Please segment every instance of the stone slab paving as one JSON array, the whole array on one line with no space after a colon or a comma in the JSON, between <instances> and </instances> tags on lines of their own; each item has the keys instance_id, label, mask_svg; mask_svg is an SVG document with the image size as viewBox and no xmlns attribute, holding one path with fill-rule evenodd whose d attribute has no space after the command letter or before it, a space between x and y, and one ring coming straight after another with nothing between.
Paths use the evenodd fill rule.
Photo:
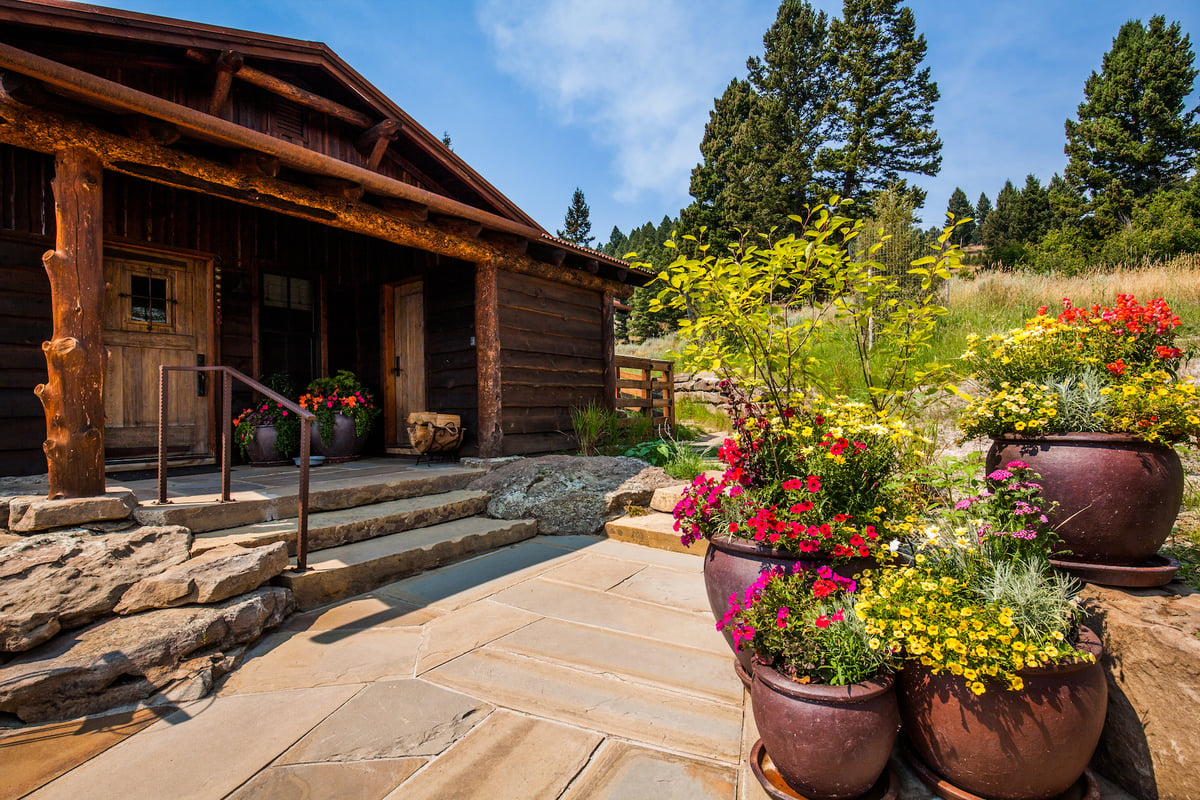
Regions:
<instances>
[{"instance_id":1,"label":"stone slab paving","mask_svg":"<svg viewBox=\"0 0 1200 800\"><path fill-rule=\"evenodd\" d=\"M732 672L730 653L712 625L703 590L700 557L592 537L540 537L295 616L248 653L247 660L208 698L174 707L141 708L70 722L0 732L0 800L78 798L233 800L438 800L488 797L539 800L765 800L745 761L756 737L748 702ZM930 800L908 777L901 800ZM1105 800L1125 800L1106 787Z\"/></svg>"}]
</instances>

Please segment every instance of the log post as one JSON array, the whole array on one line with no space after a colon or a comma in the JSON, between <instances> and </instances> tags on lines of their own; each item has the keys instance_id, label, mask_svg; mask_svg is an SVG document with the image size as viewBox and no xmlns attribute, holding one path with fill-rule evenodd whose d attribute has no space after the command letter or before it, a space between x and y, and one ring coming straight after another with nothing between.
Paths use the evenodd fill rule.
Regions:
<instances>
[{"instance_id":1,"label":"log post","mask_svg":"<svg viewBox=\"0 0 1200 800\"><path fill-rule=\"evenodd\" d=\"M477 264L475 279L475 338L478 379L478 444L480 457L489 458L503 456L502 408L497 273L496 265L490 261Z\"/></svg>"},{"instance_id":2,"label":"log post","mask_svg":"<svg viewBox=\"0 0 1200 800\"><path fill-rule=\"evenodd\" d=\"M47 361L48 381L34 388L46 411L47 437L43 445L47 461L50 499L98 496L105 493L104 456L104 383L108 358L102 334L104 290L102 251L102 166L98 157L87 150L72 148L57 152L52 187L55 201L56 247L42 256L50 281L54 338L42 345Z\"/></svg>"}]
</instances>

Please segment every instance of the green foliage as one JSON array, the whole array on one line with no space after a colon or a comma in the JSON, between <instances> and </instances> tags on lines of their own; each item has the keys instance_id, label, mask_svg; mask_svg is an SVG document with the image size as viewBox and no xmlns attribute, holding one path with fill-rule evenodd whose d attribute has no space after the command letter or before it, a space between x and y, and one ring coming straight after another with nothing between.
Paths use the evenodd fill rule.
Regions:
<instances>
[{"instance_id":1,"label":"green foliage","mask_svg":"<svg viewBox=\"0 0 1200 800\"><path fill-rule=\"evenodd\" d=\"M667 474L676 479L690 481L707 469L715 457L715 453L710 449L702 450L671 438L659 438L638 443L624 451L623 455L642 459L655 466L662 467Z\"/></svg>"},{"instance_id":2,"label":"green foliage","mask_svg":"<svg viewBox=\"0 0 1200 800\"><path fill-rule=\"evenodd\" d=\"M730 421L728 415L714 409L714 407L696 400L688 398L676 399L675 412L677 421L692 423L704 430L715 431L728 431L730 427Z\"/></svg>"},{"instance_id":3,"label":"green foliage","mask_svg":"<svg viewBox=\"0 0 1200 800\"><path fill-rule=\"evenodd\" d=\"M1187 175L1200 143L1200 128L1195 121L1197 109L1184 110L1197 73L1189 36L1183 34L1177 21L1167 25L1163 16L1155 15L1145 27L1139 19L1126 22L1118 32L1111 50L1104 55L1100 72L1093 72L1084 86L1084 101L1078 106L1077 120L1066 120L1067 180L1094 198L1120 187L1135 198L1144 197Z\"/></svg>"},{"instance_id":4,"label":"green foliage","mask_svg":"<svg viewBox=\"0 0 1200 800\"><path fill-rule=\"evenodd\" d=\"M834 186L841 196L859 199L894 186L902 173L937 175L941 164L941 141L933 125L933 107L940 95L927 67L921 68L928 47L923 35L917 35L913 11L896 0L843 0L843 16L830 24L830 47L837 62L832 96L836 99L836 108L832 113L832 136L818 155L818 166L828 184ZM913 187L905 189L917 207L924 203L924 191Z\"/></svg>"},{"instance_id":5,"label":"green foliage","mask_svg":"<svg viewBox=\"0 0 1200 800\"><path fill-rule=\"evenodd\" d=\"M920 384L936 383L944 368L933 364L919 370L917 360L929 345L937 319L946 310L937 303L940 285L959 263L961 251L947 243L954 228L944 230L936 253L914 260L907 272L919 281L914 292L904 292L899 282L874 257L881 243L870 246L861 259L851 257L849 245L862 231L863 224L840 214L840 201L834 197L830 204L811 210L807 218L794 218L804 226L801 236L789 235L767 247L734 247L727 256L715 257L701 243L699 259L681 255L657 277L663 286L654 303L688 312L680 327L686 341L681 361L689 370L718 372L749 392L761 392L780 414L810 387L832 389L819 386L813 347L830 334L833 323L839 319L852 334L857 361L857 375L871 404L880 412L904 413Z\"/></svg>"},{"instance_id":6,"label":"green foliage","mask_svg":"<svg viewBox=\"0 0 1200 800\"><path fill-rule=\"evenodd\" d=\"M955 244L962 245L971 244L974 240L976 228L976 211L961 188L956 187L948 202L947 209L947 220L954 222L961 222L951 239Z\"/></svg>"},{"instance_id":7,"label":"green foliage","mask_svg":"<svg viewBox=\"0 0 1200 800\"><path fill-rule=\"evenodd\" d=\"M619 258L636 257L656 271L663 269L675 258L676 251L667 247L666 243L673 237L678 222L665 215L657 227L650 221L633 230L628 237L615 226L608 242L601 248L602 252ZM651 310L650 302L654 295L654 290L639 286L634 292L629 302L632 311L618 313L615 320L617 339L641 341L662 335L677 328L680 313L669 309Z\"/></svg>"},{"instance_id":8,"label":"green foliage","mask_svg":"<svg viewBox=\"0 0 1200 800\"><path fill-rule=\"evenodd\" d=\"M590 210L585 200L584 194L580 188L576 187L573 193L572 200L565 215L564 224L564 229L557 231L557 236L567 241L584 246L590 246L594 238L591 234Z\"/></svg>"}]
</instances>

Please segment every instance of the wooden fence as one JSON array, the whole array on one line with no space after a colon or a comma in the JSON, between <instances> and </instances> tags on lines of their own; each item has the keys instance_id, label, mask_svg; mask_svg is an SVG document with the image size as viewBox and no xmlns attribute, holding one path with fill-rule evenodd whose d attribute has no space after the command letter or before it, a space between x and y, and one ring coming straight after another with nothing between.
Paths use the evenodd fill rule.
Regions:
<instances>
[{"instance_id":1,"label":"wooden fence","mask_svg":"<svg viewBox=\"0 0 1200 800\"><path fill-rule=\"evenodd\" d=\"M615 408L631 415L639 415L652 419L655 426L668 425L673 433L675 424L673 362L622 355L617 355L614 362L617 372Z\"/></svg>"}]
</instances>

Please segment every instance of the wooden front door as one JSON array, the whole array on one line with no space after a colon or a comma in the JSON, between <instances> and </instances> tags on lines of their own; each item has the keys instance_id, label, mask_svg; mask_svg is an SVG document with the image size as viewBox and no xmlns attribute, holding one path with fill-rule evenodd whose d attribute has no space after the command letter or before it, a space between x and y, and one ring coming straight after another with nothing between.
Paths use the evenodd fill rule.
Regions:
<instances>
[{"instance_id":1,"label":"wooden front door","mask_svg":"<svg viewBox=\"0 0 1200 800\"><path fill-rule=\"evenodd\" d=\"M153 457L157 447L159 365L194 366L203 362L207 354L209 325L207 264L199 260L108 251L104 260L106 286L104 342L110 354L105 387L105 440L107 461ZM209 382L197 374L169 373L168 451L171 455L202 456L209 455Z\"/></svg>"},{"instance_id":2,"label":"wooden front door","mask_svg":"<svg viewBox=\"0 0 1200 800\"><path fill-rule=\"evenodd\" d=\"M383 297L384 345L383 376L386 444L388 453L406 454L415 452L410 445L406 424L408 415L413 412L427 410L425 348L425 324L423 280L412 280L386 286Z\"/></svg>"}]
</instances>

